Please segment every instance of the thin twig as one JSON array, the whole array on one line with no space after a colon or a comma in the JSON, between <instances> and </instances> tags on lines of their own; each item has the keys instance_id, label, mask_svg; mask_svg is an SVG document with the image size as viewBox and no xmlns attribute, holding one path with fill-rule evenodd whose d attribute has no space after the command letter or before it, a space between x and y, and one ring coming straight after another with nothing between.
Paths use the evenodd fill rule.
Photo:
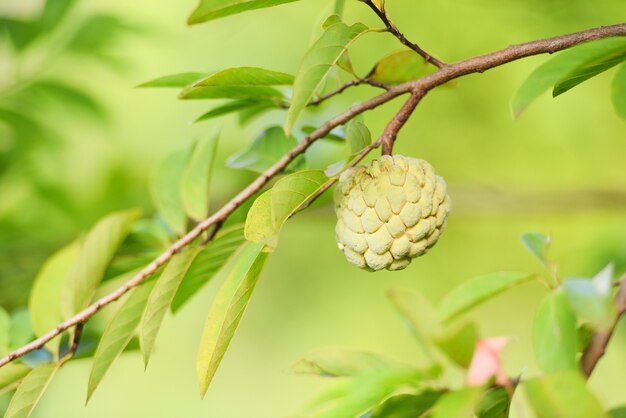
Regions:
<instances>
[{"instance_id":1,"label":"thin twig","mask_svg":"<svg viewBox=\"0 0 626 418\"><path fill-rule=\"evenodd\" d=\"M0 360L0 367L28 353L44 346L47 342L80 323L84 323L104 307L114 302L153 274L179 252L193 242L216 223L224 221L243 203L259 191L275 176L280 173L298 156L304 153L311 144L328 134L331 130L347 122L359 114L378 107L403 94L419 91L424 94L436 87L467 74L480 73L524 57L546 53L553 53L592 40L618 36L626 36L626 23L602 27L513 46L488 54L447 65L436 72L403 84L390 87L389 90L371 99L356 105L327 122L308 136L215 213L200 223L118 289L98 300L82 311L60 324L52 330L26 345L10 353Z\"/></svg>"},{"instance_id":2,"label":"thin twig","mask_svg":"<svg viewBox=\"0 0 626 418\"><path fill-rule=\"evenodd\" d=\"M308 106L317 106L329 99L342 93L350 87L357 86L365 84L381 88L387 90L391 89L389 85L365 78L366 79L355 79L348 82L342 85L336 89L308 103Z\"/></svg>"},{"instance_id":3,"label":"thin twig","mask_svg":"<svg viewBox=\"0 0 626 418\"><path fill-rule=\"evenodd\" d=\"M384 24L389 32L393 35L404 45L408 47L420 55L428 62L439 68L444 68L447 64L441 61L428 53L416 44L407 39L406 37L389 18L385 10L384 9L380 9L370 0L365 0L365 2L377 15Z\"/></svg>"},{"instance_id":4,"label":"thin twig","mask_svg":"<svg viewBox=\"0 0 626 418\"><path fill-rule=\"evenodd\" d=\"M596 332L585 350L581 362L581 367L584 375L589 378L595 369L599 361L604 355L611 339L620 320L626 313L626 274L619 281L619 290L616 296L615 304L616 308L616 317L608 330Z\"/></svg>"},{"instance_id":5,"label":"thin twig","mask_svg":"<svg viewBox=\"0 0 626 418\"><path fill-rule=\"evenodd\" d=\"M70 346L65 354L61 357L61 363L64 363L71 359L75 354L78 348L85 324L83 323L79 323L75 326L73 338Z\"/></svg>"},{"instance_id":6,"label":"thin twig","mask_svg":"<svg viewBox=\"0 0 626 418\"><path fill-rule=\"evenodd\" d=\"M407 121L419 103L426 93L425 91L419 90L415 90L392 120L387 126L381 138L382 146L382 155L391 155L393 150L393 146L397 137L397 134Z\"/></svg>"}]
</instances>

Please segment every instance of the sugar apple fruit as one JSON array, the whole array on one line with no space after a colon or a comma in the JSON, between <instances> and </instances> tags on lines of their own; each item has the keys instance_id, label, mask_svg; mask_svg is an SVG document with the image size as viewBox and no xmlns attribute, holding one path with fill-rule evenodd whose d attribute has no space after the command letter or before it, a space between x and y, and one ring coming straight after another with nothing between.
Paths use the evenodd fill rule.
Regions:
<instances>
[{"instance_id":1,"label":"sugar apple fruit","mask_svg":"<svg viewBox=\"0 0 626 418\"><path fill-rule=\"evenodd\" d=\"M341 175L335 191L335 209L338 220L336 226L336 238L339 248L350 263L370 271L403 269L409 265L412 259L426 253L437 241L446 224L446 219L451 206L444 179L436 175L431 165L424 160L398 155L391 156L385 155L365 166L360 166L347 170Z\"/></svg>"}]
</instances>

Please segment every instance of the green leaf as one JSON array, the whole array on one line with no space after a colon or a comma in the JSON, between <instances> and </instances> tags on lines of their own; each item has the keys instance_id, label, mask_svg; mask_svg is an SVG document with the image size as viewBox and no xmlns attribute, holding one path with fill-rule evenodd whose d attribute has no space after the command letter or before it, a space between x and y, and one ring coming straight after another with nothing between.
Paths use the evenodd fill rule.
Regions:
<instances>
[{"instance_id":1,"label":"green leaf","mask_svg":"<svg viewBox=\"0 0 626 418\"><path fill-rule=\"evenodd\" d=\"M562 291L558 290L550 293L544 298L536 314L533 327L533 344L537 363L542 370L548 373L569 370L577 370L577 321L569 306L566 296Z\"/></svg>"},{"instance_id":2,"label":"green leaf","mask_svg":"<svg viewBox=\"0 0 626 418\"><path fill-rule=\"evenodd\" d=\"M356 154L371 144L371 134L369 130L363 122L352 120L346 125L346 138L349 150L349 154L351 156Z\"/></svg>"},{"instance_id":3,"label":"green leaf","mask_svg":"<svg viewBox=\"0 0 626 418\"><path fill-rule=\"evenodd\" d=\"M608 418L600 403L587 387L582 377L576 372L561 372L526 381L523 384L529 401L538 418Z\"/></svg>"},{"instance_id":4,"label":"green leaf","mask_svg":"<svg viewBox=\"0 0 626 418\"><path fill-rule=\"evenodd\" d=\"M183 88L188 86L196 82L204 77L206 73L194 72L187 72L183 73L179 73L160 77L141 84L136 87L142 88L149 87L166 87Z\"/></svg>"},{"instance_id":5,"label":"green leaf","mask_svg":"<svg viewBox=\"0 0 626 418\"><path fill-rule=\"evenodd\" d=\"M544 266L548 266L548 255L549 247L551 243L551 237L535 232L527 232L522 235L522 241L524 245L537 259L541 261Z\"/></svg>"},{"instance_id":6,"label":"green leaf","mask_svg":"<svg viewBox=\"0 0 626 418\"><path fill-rule=\"evenodd\" d=\"M435 405L432 413L429 417L433 418L473 418L482 394L482 388L465 388L445 394L439 399Z\"/></svg>"},{"instance_id":7,"label":"green leaf","mask_svg":"<svg viewBox=\"0 0 626 418\"><path fill-rule=\"evenodd\" d=\"M198 117L194 122L199 122L208 120L225 115L232 113L239 112L246 109L253 108L264 102L253 100L234 100L236 101L231 101L210 110Z\"/></svg>"},{"instance_id":8,"label":"green leaf","mask_svg":"<svg viewBox=\"0 0 626 418\"><path fill-rule=\"evenodd\" d=\"M193 248L178 254L171 259L158 279L150 294L141 323L140 332L140 342L145 365L147 367L159 329L177 291L178 287L187 273L192 263L199 252L199 248Z\"/></svg>"},{"instance_id":9,"label":"green leaf","mask_svg":"<svg viewBox=\"0 0 626 418\"><path fill-rule=\"evenodd\" d=\"M3 418L26 418L30 416L59 367L57 364L44 364L33 369L22 381L18 387L16 392L12 398L8 408Z\"/></svg>"},{"instance_id":10,"label":"green leaf","mask_svg":"<svg viewBox=\"0 0 626 418\"><path fill-rule=\"evenodd\" d=\"M34 335L31 322L29 309L22 308L13 312L11 319L11 324L9 332L9 349L12 350L18 349L31 341Z\"/></svg>"},{"instance_id":11,"label":"green leaf","mask_svg":"<svg viewBox=\"0 0 626 418\"><path fill-rule=\"evenodd\" d=\"M185 170L188 153L187 149L172 154L165 159L156 170L152 184L152 195L154 204L157 209L171 229L178 235L183 235L187 228L187 220L180 196L180 186Z\"/></svg>"},{"instance_id":12,"label":"green leaf","mask_svg":"<svg viewBox=\"0 0 626 418\"><path fill-rule=\"evenodd\" d=\"M298 144L295 138L286 136L282 128L278 127L270 127L254 140L250 147L231 156L226 163L228 167L239 169L245 169L260 173L262 173L272 166L284 156L288 152ZM299 157L289 165L288 169L292 171L302 168L305 164L304 157Z\"/></svg>"},{"instance_id":13,"label":"green leaf","mask_svg":"<svg viewBox=\"0 0 626 418\"><path fill-rule=\"evenodd\" d=\"M326 134L322 139L342 143L344 143L346 140L345 134L341 128L336 128L336 129ZM308 136L315 132L318 128L314 126L307 125L302 127L301 126L301 131Z\"/></svg>"},{"instance_id":14,"label":"green leaf","mask_svg":"<svg viewBox=\"0 0 626 418\"><path fill-rule=\"evenodd\" d=\"M10 363L0 368L0 395L7 391L15 387L19 382L22 379L31 371L31 368L25 365L18 363Z\"/></svg>"},{"instance_id":15,"label":"green leaf","mask_svg":"<svg viewBox=\"0 0 626 418\"><path fill-rule=\"evenodd\" d=\"M501 293L515 286L526 282L533 278L532 274L517 272L499 272L480 276L464 283L457 287L444 297L439 307L439 313L443 321L447 322L455 318L480 304Z\"/></svg>"},{"instance_id":16,"label":"green leaf","mask_svg":"<svg viewBox=\"0 0 626 418\"><path fill-rule=\"evenodd\" d=\"M11 318L9 314L0 306L0 357L4 356L9 352L10 342L10 338Z\"/></svg>"},{"instance_id":17,"label":"green leaf","mask_svg":"<svg viewBox=\"0 0 626 418\"><path fill-rule=\"evenodd\" d=\"M339 400L334 407L316 416L318 418L336 418L359 417L374 408L396 391L406 386L418 386L422 377L418 372L410 371L386 370L384 371L378 371L363 375L353 381L351 389L346 396Z\"/></svg>"},{"instance_id":18,"label":"green leaf","mask_svg":"<svg viewBox=\"0 0 626 418\"><path fill-rule=\"evenodd\" d=\"M618 115L624 119L626 119L626 64L620 67L614 77L612 84L612 93L611 91L613 105Z\"/></svg>"},{"instance_id":19,"label":"green leaf","mask_svg":"<svg viewBox=\"0 0 626 418\"><path fill-rule=\"evenodd\" d=\"M271 190L260 196L254 203L247 216L245 227L245 236L249 241L266 244L271 249L276 247L281 228L284 223L292 214L324 185L328 179L323 172L314 170L298 172L285 177L278 181Z\"/></svg>"},{"instance_id":20,"label":"green leaf","mask_svg":"<svg viewBox=\"0 0 626 418\"><path fill-rule=\"evenodd\" d=\"M263 249L263 245L249 243L245 245L234 260L232 269L217 294L209 312L201 339L197 361L197 373L199 381L201 397L204 396L231 341L238 325L244 313L268 255Z\"/></svg>"},{"instance_id":21,"label":"green leaf","mask_svg":"<svg viewBox=\"0 0 626 418\"><path fill-rule=\"evenodd\" d=\"M32 327L36 336L41 336L55 327L63 320L61 300L65 283L77 258L80 247L77 243L72 243L52 255L44 264L35 279L30 295L28 304L31 316ZM60 339L56 338L45 346L54 354L58 354Z\"/></svg>"},{"instance_id":22,"label":"green leaf","mask_svg":"<svg viewBox=\"0 0 626 418\"><path fill-rule=\"evenodd\" d=\"M56 79L43 79L35 82L27 87L26 92L35 96L34 99L41 102L43 95L50 97L57 104L62 103L64 107L73 107L70 110L76 109L91 117L96 120L103 121L107 120L107 112L99 102L90 95L70 84Z\"/></svg>"},{"instance_id":23,"label":"green leaf","mask_svg":"<svg viewBox=\"0 0 626 418\"><path fill-rule=\"evenodd\" d=\"M552 87L562 79L564 75L569 73L586 62L592 61L611 53L613 51L622 49L626 44L624 39L606 39L581 45L559 54L536 69L524 82L514 97L512 103L512 110L514 117L519 117L526 107L536 99L543 93Z\"/></svg>"},{"instance_id":24,"label":"green leaf","mask_svg":"<svg viewBox=\"0 0 626 418\"><path fill-rule=\"evenodd\" d=\"M626 60L626 44L623 47L606 54L586 61L579 65L558 81L553 90L553 97L556 97L566 92L580 84L610 69Z\"/></svg>"},{"instance_id":25,"label":"green leaf","mask_svg":"<svg viewBox=\"0 0 626 418\"><path fill-rule=\"evenodd\" d=\"M7 32L16 50L21 51L25 49L37 39L41 33L41 27L40 22L29 20L20 20L3 17L0 17L0 31Z\"/></svg>"},{"instance_id":26,"label":"green leaf","mask_svg":"<svg viewBox=\"0 0 626 418\"><path fill-rule=\"evenodd\" d=\"M295 123L332 68L340 59L352 42L359 36L368 30L365 25L358 23L349 27L343 23L339 22L330 26L326 30L305 55L298 71L294 85L293 98L288 112L285 132L290 133Z\"/></svg>"},{"instance_id":27,"label":"green leaf","mask_svg":"<svg viewBox=\"0 0 626 418\"><path fill-rule=\"evenodd\" d=\"M219 235L200 251L194 260L179 287L171 305L171 309L173 313L177 313L191 297L213 278L213 277L228 261L235 252L245 241L243 233L243 225L238 225L222 231Z\"/></svg>"},{"instance_id":28,"label":"green leaf","mask_svg":"<svg viewBox=\"0 0 626 418\"><path fill-rule=\"evenodd\" d=\"M626 418L626 406L622 406L620 407L609 410L609 416L612 418Z\"/></svg>"},{"instance_id":29,"label":"green leaf","mask_svg":"<svg viewBox=\"0 0 626 418\"><path fill-rule=\"evenodd\" d=\"M254 67L240 67L223 70L217 73L199 80L187 88L178 96L182 99L199 99L222 98L250 99L273 98L274 100L282 98L282 93L271 86L291 85L294 81L294 77L288 74Z\"/></svg>"},{"instance_id":30,"label":"green leaf","mask_svg":"<svg viewBox=\"0 0 626 418\"><path fill-rule=\"evenodd\" d=\"M64 19L76 0L46 0L40 19L40 24L43 31L49 31L55 28Z\"/></svg>"},{"instance_id":31,"label":"green leaf","mask_svg":"<svg viewBox=\"0 0 626 418\"><path fill-rule=\"evenodd\" d=\"M609 265L599 273L592 279L580 278L567 278L563 285L567 298L572 309L579 319L592 324L594 328L604 331L608 330L614 322L616 316L616 312L612 294L613 280L613 266Z\"/></svg>"},{"instance_id":32,"label":"green leaf","mask_svg":"<svg viewBox=\"0 0 626 418\"><path fill-rule=\"evenodd\" d=\"M292 366L292 370L299 374L312 374L327 377L353 377L368 373L375 371L394 370L406 370L413 369L412 367L374 353L365 351L341 349L325 349L316 351L310 354L305 358L299 360Z\"/></svg>"},{"instance_id":33,"label":"green leaf","mask_svg":"<svg viewBox=\"0 0 626 418\"><path fill-rule=\"evenodd\" d=\"M479 338L479 332L477 326L473 323L468 323L459 327L448 330L436 336L434 340L438 347L453 361L461 367L467 368L471 363L474 351Z\"/></svg>"},{"instance_id":34,"label":"green leaf","mask_svg":"<svg viewBox=\"0 0 626 418\"><path fill-rule=\"evenodd\" d=\"M208 216L209 204L209 197L212 169L214 162L219 138L219 134L217 133L208 138L197 140L194 145L184 171L181 186L181 195L183 206L188 216L193 219L199 221L203 220Z\"/></svg>"},{"instance_id":35,"label":"green leaf","mask_svg":"<svg viewBox=\"0 0 626 418\"><path fill-rule=\"evenodd\" d=\"M511 404L511 399L506 388L499 386L491 388L485 393L478 406L476 412L477 418L508 418Z\"/></svg>"},{"instance_id":36,"label":"green leaf","mask_svg":"<svg viewBox=\"0 0 626 418\"><path fill-rule=\"evenodd\" d=\"M293 2L298 0L201 0L200 3L190 16L188 20L188 24L196 24L252 10L271 7L279 5Z\"/></svg>"},{"instance_id":37,"label":"green leaf","mask_svg":"<svg viewBox=\"0 0 626 418\"><path fill-rule=\"evenodd\" d=\"M130 210L113 213L103 218L88 232L72 269L72 273L69 279L70 295L68 299L72 301L64 308L72 314L80 311L89 305L104 274L115 253L128 234L133 223L139 219L141 214L140 210Z\"/></svg>"},{"instance_id":38,"label":"green leaf","mask_svg":"<svg viewBox=\"0 0 626 418\"><path fill-rule=\"evenodd\" d=\"M403 394L390 397L372 411L371 415L367 418L408 418L425 417L427 413L441 397L443 393L440 391L430 390L426 390L418 394Z\"/></svg>"},{"instance_id":39,"label":"green leaf","mask_svg":"<svg viewBox=\"0 0 626 418\"><path fill-rule=\"evenodd\" d=\"M116 313L110 320L103 333L94 356L93 362L89 378L87 398L87 403L106 374L113 363L125 349L131 340L140 322L146 307L147 302L156 281L150 281L133 290Z\"/></svg>"},{"instance_id":40,"label":"green leaf","mask_svg":"<svg viewBox=\"0 0 626 418\"><path fill-rule=\"evenodd\" d=\"M390 54L381 59L374 67L366 78L382 83L389 84L400 84L418 78L431 72L434 68L429 65L419 54L411 50L402 50Z\"/></svg>"},{"instance_id":41,"label":"green leaf","mask_svg":"<svg viewBox=\"0 0 626 418\"><path fill-rule=\"evenodd\" d=\"M244 126L256 118L269 111L275 108L280 108L283 106L279 103L276 103L270 100L266 101L260 101L260 103L254 106L241 110L238 115L238 121L240 126ZM304 156L301 157L304 158Z\"/></svg>"}]
</instances>

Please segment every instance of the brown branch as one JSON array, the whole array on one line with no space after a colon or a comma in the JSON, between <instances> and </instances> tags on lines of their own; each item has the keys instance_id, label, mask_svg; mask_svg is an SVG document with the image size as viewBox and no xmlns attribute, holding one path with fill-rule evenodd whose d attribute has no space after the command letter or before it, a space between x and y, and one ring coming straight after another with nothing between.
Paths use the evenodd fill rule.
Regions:
<instances>
[{"instance_id":1,"label":"brown branch","mask_svg":"<svg viewBox=\"0 0 626 418\"><path fill-rule=\"evenodd\" d=\"M416 44L407 39L406 37L389 18L385 10L384 9L380 9L370 0L363 1L373 10L384 24L389 32L393 35L404 45L408 47L420 55L428 62L439 68L444 68L447 64L439 60L424 50Z\"/></svg>"},{"instance_id":2,"label":"brown branch","mask_svg":"<svg viewBox=\"0 0 626 418\"><path fill-rule=\"evenodd\" d=\"M425 91L417 90L412 93L412 94L392 120L387 126L380 140L382 143L382 155L392 155L393 147L398 133L407 121L419 103L426 93Z\"/></svg>"},{"instance_id":3,"label":"brown branch","mask_svg":"<svg viewBox=\"0 0 626 418\"><path fill-rule=\"evenodd\" d=\"M350 87L357 86L365 84L381 88L387 90L391 89L389 85L365 78L363 79L355 79L348 82L342 85L336 89L308 103L308 106L317 106L329 99L342 93Z\"/></svg>"},{"instance_id":4,"label":"brown branch","mask_svg":"<svg viewBox=\"0 0 626 418\"><path fill-rule=\"evenodd\" d=\"M88 307L30 343L10 353L0 360L0 367L28 353L44 346L47 342L80 323L84 323L104 307L114 302L154 273L176 254L188 246L212 226L227 219L240 205L259 191L275 176L280 173L298 156L304 153L312 143L325 136L333 129L347 122L361 113L378 107L403 94L414 92L425 94L432 89L454 79L473 73L481 73L487 70L527 56L556 52L586 42L598 39L617 36L626 36L626 23L616 25L592 29L576 33L527 43L510 47L488 54L445 66L436 72L401 85L389 87L389 90L371 99L356 105L327 122L308 136L215 213L194 227L191 231L174 243L163 253L118 289L98 300Z\"/></svg>"},{"instance_id":5,"label":"brown branch","mask_svg":"<svg viewBox=\"0 0 626 418\"><path fill-rule=\"evenodd\" d=\"M585 350L581 362L582 373L588 378L590 377L600 360L604 355L611 339L620 320L626 313L626 274L618 281L619 289L615 299L616 312L616 316L614 321L608 330L596 332Z\"/></svg>"}]
</instances>

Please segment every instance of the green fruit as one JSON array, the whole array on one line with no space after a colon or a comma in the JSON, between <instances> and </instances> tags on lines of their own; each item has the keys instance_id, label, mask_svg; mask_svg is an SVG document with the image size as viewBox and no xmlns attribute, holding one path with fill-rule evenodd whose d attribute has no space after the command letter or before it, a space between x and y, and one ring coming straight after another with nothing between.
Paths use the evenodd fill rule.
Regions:
<instances>
[{"instance_id":1,"label":"green fruit","mask_svg":"<svg viewBox=\"0 0 626 418\"><path fill-rule=\"evenodd\" d=\"M446 184L442 178L436 175L431 165L423 160L398 155L381 157L367 166L358 166L343 173L335 190L335 210L337 215L336 238L338 245L350 263L370 271L403 269L409 265L412 259L426 253L437 241L444 228L450 208L450 199L446 191Z\"/></svg>"}]
</instances>

